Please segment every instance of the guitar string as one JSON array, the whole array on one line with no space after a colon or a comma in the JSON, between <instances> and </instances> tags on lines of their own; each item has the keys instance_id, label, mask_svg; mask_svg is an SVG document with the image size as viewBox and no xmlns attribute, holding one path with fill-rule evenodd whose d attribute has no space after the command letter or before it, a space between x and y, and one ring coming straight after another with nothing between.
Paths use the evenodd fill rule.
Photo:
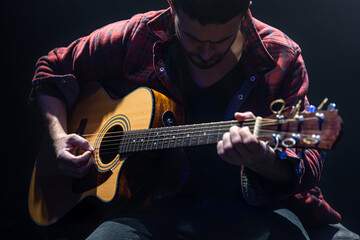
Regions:
<instances>
[{"instance_id":1,"label":"guitar string","mask_svg":"<svg viewBox=\"0 0 360 240\"><path fill-rule=\"evenodd\" d=\"M198 124L186 125L182 125L174 126L172 127L180 128L198 127L202 128L208 126L217 126L215 125L227 126L238 125L242 123L246 126L252 126L250 125L246 125L246 122L254 122L255 125L256 119L247 119L243 121L234 120L230 121L215 122ZM122 131L106 133L109 134L124 132L128 132L145 130L162 129L170 129L171 127L157 127L159 128L141 129L134 130L128 131ZM278 120L268 119L264 118L263 117L262 122L266 121L275 122L279 123ZM94 133L92 134L87 134L81 135L85 137L93 135L107 134L105 133ZM195 131L198 128L194 128ZM281 124L285 124L282 122L281 122ZM285 120L281 120L279 121L284 121Z\"/></svg>"},{"instance_id":2,"label":"guitar string","mask_svg":"<svg viewBox=\"0 0 360 240\"><path fill-rule=\"evenodd\" d=\"M168 139L160 141L164 143L166 140L170 140L171 141L167 143L167 147L157 147L160 145L151 145L149 146L147 145L144 150L142 145L140 150L139 151L140 146L135 145L139 143L134 143L134 144L131 148L126 150L127 151L122 151L119 153L127 153L152 150L164 149L180 147L184 147L183 142L182 144L178 144L175 142L171 142L172 138ZM105 154L109 153L113 154L114 152L119 150L119 144L109 144L101 153L101 154ZM195 138L194 142L201 142L197 144L185 145L188 146L193 146L200 145L209 144L207 140L197 141L196 140L198 138L202 136L203 135L199 135L191 138ZM270 133L263 133L257 138L267 138L270 136L272 136L273 132L268 132ZM301 137L309 137L309 135L312 139L312 134L301 134L300 138ZM157 142L159 141L150 140L142 142L144 146L145 143ZM116 146L116 148L107 148L110 146ZM282 134L288 134L288 132L284 133ZM96 148L95 151L100 149ZM217 141L215 142L210 142L212 143L216 143ZM214 136L218 136L216 135L211 135Z\"/></svg>"},{"instance_id":3,"label":"guitar string","mask_svg":"<svg viewBox=\"0 0 360 240\"><path fill-rule=\"evenodd\" d=\"M145 129L141 129L126 131L118 131L102 133L85 134L81 136L89 140L95 139L86 137L89 136L94 136L96 138L102 135L109 135L102 138L104 139L109 138L114 138L115 133L120 135L124 134L128 137L134 136L138 136L139 133L143 134L150 133L165 132L162 130L167 130L174 129L178 131L185 130L189 130L193 132L206 130L206 127L217 127L216 130L223 129L227 129L232 126L237 125L241 125L242 122L235 120L234 121L220 122L224 124L216 123L199 124L189 125L183 125L171 127L165 127ZM272 123L260 123L259 127L269 126L282 124L286 124L291 121L298 121L296 120L289 119L287 120L280 120L280 122L277 120L268 120ZM244 127L251 127L257 123L253 123L255 124L244 125ZM313 119L317 119L315 116L312 120ZM310 121L310 118L306 119Z\"/></svg>"},{"instance_id":4,"label":"guitar string","mask_svg":"<svg viewBox=\"0 0 360 240\"><path fill-rule=\"evenodd\" d=\"M173 133L169 133L165 132L155 135L154 133L147 135L140 134L134 135L124 135L120 136L122 140L114 139L115 137L108 138L105 140L101 141L103 146L105 147L110 144L116 142L116 146L117 145L139 144L139 142L143 144L148 144L148 142L168 141L176 138L176 140L181 139L193 139L206 138L210 138L218 136L224 134L227 130L227 128L220 129L209 129L206 131L195 131L190 134L185 132L186 133L179 133L177 132ZM275 134L288 135L291 133L283 131L277 131L262 129L258 132L267 132L271 134ZM304 132L300 135L303 137L311 137L315 132L309 133ZM251 127L249 131L254 131ZM311 131L308 128L307 131ZM122 141L122 143L119 142Z\"/></svg>"},{"instance_id":5,"label":"guitar string","mask_svg":"<svg viewBox=\"0 0 360 240\"><path fill-rule=\"evenodd\" d=\"M234 120L230 121L214 122L198 124L182 125L174 126L172 127L184 128L197 126L218 125L226 124L229 125L244 122L252 122L256 121L255 119L252 119L248 120L240 121ZM169 127L160 127L156 128L142 129L127 131L128 132L142 130L159 129L170 129L171 127L171 126ZM81 135L85 137L93 135L106 134L104 133L94 133L90 134ZM124 131L120 131L118 132L111 132L113 133L126 132Z\"/></svg>"},{"instance_id":6,"label":"guitar string","mask_svg":"<svg viewBox=\"0 0 360 240\"><path fill-rule=\"evenodd\" d=\"M185 136L190 134L189 132L180 132L181 129L177 129L177 131L167 132L162 132L160 127L159 129L144 129L148 131L144 133L144 130L135 130L131 131L131 134L127 134L130 132L120 132L122 133L126 133L118 136L114 136L104 137L102 143L108 142L117 141L119 140L113 138L119 137L126 138L128 142L131 140L140 140L146 138L153 138L153 140L149 140L154 142L154 139L160 136L165 139L163 140L169 140L164 137L170 137L179 136L180 138L185 137ZM202 134L206 133L207 136L211 135L212 132L220 133L228 130L228 126L222 126L222 128L217 128L213 129L211 128L207 129L203 128L193 128L196 130L190 129L192 130L191 134L194 139L195 138L200 136L196 134L202 133ZM265 129L261 129L261 131L266 131ZM309 131L314 129L305 129ZM279 133L283 134L286 132L281 132ZM273 132L273 130L266 130L269 131ZM89 137L88 140L92 140ZM252 130L251 127L250 125L250 130ZM161 131L156 131L156 130L160 130ZM106 140L106 139L110 139L111 140ZM161 134L164 133L166 134Z\"/></svg>"},{"instance_id":7,"label":"guitar string","mask_svg":"<svg viewBox=\"0 0 360 240\"><path fill-rule=\"evenodd\" d=\"M162 135L162 134L154 136L150 135L151 136L144 136L138 135L134 137L136 138L128 138L129 143L127 144L131 144L135 141L136 145L139 142L143 143L150 142L166 141L171 140L175 138L180 139L198 139L202 137L205 138L215 137L224 134L224 132L221 132L216 129L217 130L211 130L206 132L208 133L204 134L199 134L203 132L201 132L194 134L179 133L175 134L178 137L174 137L174 134L166 134ZM287 135L291 134L289 132L281 131L275 131L269 130L263 129L265 130L260 130L260 132L267 132L270 134L274 134ZM102 142L102 146L107 146L108 143L112 143L117 142L115 143L119 144L119 139L113 139L109 140L100 141ZM311 133L303 133L299 135L308 137L313 135L315 133L313 132ZM249 130L252 131L252 129Z\"/></svg>"}]
</instances>

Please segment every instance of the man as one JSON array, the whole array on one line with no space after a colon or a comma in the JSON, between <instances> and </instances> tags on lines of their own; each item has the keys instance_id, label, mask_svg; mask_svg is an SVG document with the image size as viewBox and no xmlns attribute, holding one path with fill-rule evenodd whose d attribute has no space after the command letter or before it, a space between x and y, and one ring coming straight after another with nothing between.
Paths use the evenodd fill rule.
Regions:
<instances>
[{"instance_id":1,"label":"man","mask_svg":"<svg viewBox=\"0 0 360 240\"><path fill-rule=\"evenodd\" d=\"M265 117L271 114L269 106L275 99L284 98L286 107L290 107L301 101L301 111L309 104L306 97L308 78L299 46L281 32L253 18L249 10L250 0L171 0L169 9L136 15L130 19L109 25L75 41L68 47L55 49L39 60L33 81L34 91L55 149L59 169L67 176L82 178L93 165L93 147L82 137L67 132L67 110L73 106L84 84L90 81L100 81L102 85L122 97L139 86L148 86L172 98L186 109L186 124L235 119L242 121L259 116ZM303 225L323 225L340 222L340 216L321 197L320 189L315 188L319 180L323 162L316 150L307 150L300 158L292 148L281 153L255 138L249 128L232 126L217 144L182 150L166 151L159 157L163 160L184 162L179 188L163 199L158 193L152 197L152 203L146 210L122 213L102 224L90 235L88 239L152 239L251 239L284 238L309 239L308 234ZM155 187L166 183L167 176L151 181ZM71 151L76 146L85 150L83 154L76 156ZM164 163L156 172L166 171L168 166ZM305 202L315 202L312 206L305 206Z\"/></svg>"}]
</instances>

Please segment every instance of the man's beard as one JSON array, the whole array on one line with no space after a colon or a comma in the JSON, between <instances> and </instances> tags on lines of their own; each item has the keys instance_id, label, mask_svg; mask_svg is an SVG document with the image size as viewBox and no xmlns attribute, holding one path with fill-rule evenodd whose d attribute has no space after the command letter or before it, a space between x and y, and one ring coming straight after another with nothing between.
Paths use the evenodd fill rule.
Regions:
<instances>
[{"instance_id":1,"label":"man's beard","mask_svg":"<svg viewBox=\"0 0 360 240\"><path fill-rule=\"evenodd\" d=\"M205 60L201 59L198 55L185 52L187 57L190 61L193 64L197 67L201 69L209 69L218 64L223 59L224 55L220 56L215 56L209 59L210 60Z\"/></svg>"},{"instance_id":2,"label":"man's beard","mask_svg":"<svg viewBox=\"0 0 360 240\"><path fill-rule=\"evenodd\" d=\"M221 62L230 49L231 45L230 45L225 52L221 55L220 54L212 56L210 59L206 60L204 60L197 54L192 53L188 52L183 48L184 51L187 57L190 61L193 64L197 67L201 69L209 69Z\"/></svg>"}]
</instances>

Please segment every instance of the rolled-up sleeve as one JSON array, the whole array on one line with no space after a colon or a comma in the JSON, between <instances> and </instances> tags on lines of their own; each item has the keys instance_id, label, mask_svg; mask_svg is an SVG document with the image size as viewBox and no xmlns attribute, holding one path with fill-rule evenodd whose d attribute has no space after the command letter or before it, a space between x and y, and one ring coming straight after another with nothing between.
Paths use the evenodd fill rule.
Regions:
<instances>
[{"instance_id":1,"label":"rolled-up sleeve","mask_svg":"<svg viewBox=\"0 0 360 240\"><path fill-rule=\"evenodd\" d=\"M75 102L77 98L82 85L86 82L93 81L105 80L110 78L121 77L126 45L126 40L132 32L132 25L129 20L117 22L106 26L97 30L85 37L80 38L73 42L69 46L54 49L45 56L41 57L36 64L36 70L32 82L33 87L30 97L30 101L36 100L36 92L39 91L64 99L68 106L72 106Z\"/></svg>"},{"instance_id":2,"label":"rolled-up sleeve","mask_svg":"<svg viewBox=\"0 0 360 240\"><path fill-rule=\"evenodd\" d=\"M281 150L286 152L285 157L278 157L280 161L287 161L291 167L293 174L293 179L291 184L285 188L277 185L268 180L263 178L256 173L245 167L242 168L241 175L242 189L245 200L252 205L260 205L278 201L285 199L295 194L309 190L316 186L320 180L323 162L318 151L313 149L306 149L302 150L293 148L286 148ZM291 106L295 106L301 99L301 107L300 111L303 111L309 104L306 94L308 89L308 76L301 53L300 47L290 52L293 54L287 54L285 59L280 58L277 68L270 72L267 77L271 80L273 72L277 79L280 71L282 77L280 89L278 92L278 97L284 100L287 107L287 111L291 111Z\"/></svg>"}]
</instances>

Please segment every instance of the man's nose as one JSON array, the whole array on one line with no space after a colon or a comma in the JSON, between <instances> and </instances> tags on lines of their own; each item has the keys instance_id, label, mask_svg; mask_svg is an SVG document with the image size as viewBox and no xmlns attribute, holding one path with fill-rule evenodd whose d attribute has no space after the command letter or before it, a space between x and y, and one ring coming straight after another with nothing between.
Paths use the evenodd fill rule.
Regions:
<instances>
[{"instance_id":1,"label":"man's nose","mask_svg":"<svg viewBox=\"0 0 360 240\"><path fill-rule=\"evenodd\" d=\"M206 42L199 45L198 50L199 56L204 60L209 60L214 54L214 50L212 44L210 42Z\"/></svg>"}]
</instances>

